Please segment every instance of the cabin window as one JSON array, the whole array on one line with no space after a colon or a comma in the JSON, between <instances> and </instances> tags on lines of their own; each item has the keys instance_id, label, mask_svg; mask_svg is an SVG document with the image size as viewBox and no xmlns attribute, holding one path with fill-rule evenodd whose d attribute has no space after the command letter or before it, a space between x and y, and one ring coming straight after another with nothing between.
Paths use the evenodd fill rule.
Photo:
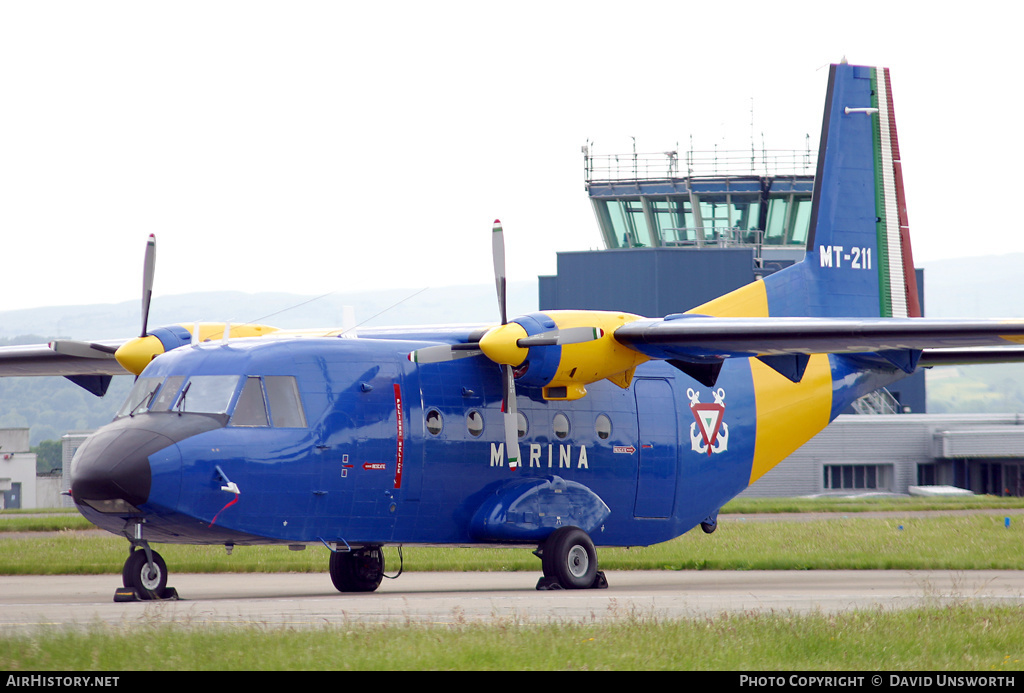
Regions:
<instances>
[{"instance_id":1,"label":"cabin window","mask_svg":"<svg viewBox=\"0 0 1024 693\"><path fill-rule=\"evenodd\" d=\"M602 440L607 440L611 434L611 420L606 414L599 414L595 423L595 428L598 438Z\"/></svg>"},{"instance_id":2,"label":"cabin window","mask_svg":"<svg viewBox=\"0 0 1024 693\"><path fill-rule=\"evenodd\" d=\"M529 424L527 419L525 415L521 412L517 411L517 415L518 437L522 438L526 436L529 430Z\"/></svg>"},{"instance_id":3,"label":"cabin window","mask_svg":"<svg viewBox=\"0 0 1024 693\"><path fill-rule=\"evenodd\" d=\"M483 418L480 412L476 410L472 410L467 415L467 428L470 434L475 437L480 436L483 430Z\"/></svg>"},{"instance_id":4,"label":"cabin window","mask_svg":"<svg viewBox=\"0 0 1024 693\"><path fill-rule=\"evenodd\" d=\"M267 397L269 403L271 420L274 427L305 428L307 424L302 406L296 379L294 376L265 376L264 381Z\"/></svg>"},{"instance_id":5,"label":"cabin window","mask_svg":"<svg viewBox=\"0 0 1024 693\"><path fill-rule=\"evenodd\" d=\"M431 409L427 414L426 419L426 428L431 435L439 435L443 427L442 417L439 411L435 409Z\"/></svg>"},{"instance_id":6,"label":"cabin window","mask_svg":"<svg viewBox=\"0 0 1024 693\"><path fill-rule=\"evenodd\" d=\"M125 416L130 416L147 411L152 404L163 378L155 377L138 378L127 398L117 413L116 418L121 418Z\"/></svg>"},{"instance_id":7,"label":"cabin window","mask_svg":"<svg viewBox=\"0 0 1024 693\"><path fill-rule=\"evenodd\" d=\"M198 413L223 414L227 412L239 380L241 376L231 375L229 376L192 376L182 390L175 405L175 410L182 413Z\"/></svg>"},{"instance_id":8,"label":"cabin window","mask_svg":"<svg viewBox=\"0 0 1024 693\"><path fill-rule=\"evenodd\" d=\"M566 439L569 435L570 427L568 418L562 413L557 413L553 419L553 428L555 436L560 439Z\"/></svg>"},{"instance_id":9,"label":"cabin window","mask_svg":"<svg viewBox=\"0 0 1024 693\"><path fill-rule=\"evenodd\" d=\"M230 423L234 426L269 426L269 421L260 378L256 377L248 377L236 404Z\"/></svg>"}]
</instances>

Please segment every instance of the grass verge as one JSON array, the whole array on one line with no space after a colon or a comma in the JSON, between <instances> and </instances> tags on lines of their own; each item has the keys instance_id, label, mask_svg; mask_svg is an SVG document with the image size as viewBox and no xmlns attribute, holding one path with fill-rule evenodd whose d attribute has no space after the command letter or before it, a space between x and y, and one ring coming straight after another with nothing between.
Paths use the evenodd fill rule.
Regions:
<instances>
[{"instance_id":1,"label":"grass verge","mask_svg":"<svg viewBox=\"0 0 1024 693\"><path fill-rule=\"evenodd\" d=\"M294 630L282 627L189 628L187 624L151 622L124 628L96 626L84 632L70 629L33 632L0 638L0 669L8 671L257 670L319 671L324 670L609 670L828 671L865 672L918 670L935 672L968 671L991 674L1021 670L1024 662L1024 625L1018 608L961 606L891 612L878 610L828 615L747 614L688 620L622 619L609 624L569 624L525 625L501 620L492 625L414 626L329 625L320 629Z\"/></svg>"},{"instance_id":2,"label":"grass verge","mask_svg":"<svg viewBox=\"0 0 1024 693\"><path fill-rule=\"evenodd\" d=\"M714 535L693 531L674 540L646 548L598 548L601 567L608 570L767 569L1024 569L1024 518L1012 518L1008 528L1002 514L920 516L911 514L881 519L837 514L830 519L757 521L723 519ZM0 540L0 574L90 574L119 573L126 556L128 542L112 535L68 531ZM222 546L154 545L174 573L235 572L326 572L327 550L315 546L297 553L280 546L238 546L229 557ZM401 551L405 571L538 571L539 561L529 548L414 547ZM397 547L384 548L389 573L396 571L400 563Z\"/></svg>"}]
</instances>

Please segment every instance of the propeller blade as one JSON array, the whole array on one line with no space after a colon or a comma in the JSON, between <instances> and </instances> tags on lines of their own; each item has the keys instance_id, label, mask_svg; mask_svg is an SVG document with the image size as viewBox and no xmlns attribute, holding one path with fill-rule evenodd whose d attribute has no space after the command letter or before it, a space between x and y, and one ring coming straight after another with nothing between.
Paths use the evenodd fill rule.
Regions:
<instances>
[{"instance_id":1,"label":"propeller blade","mask_svg":"<svg viewBox=\"0 0 1024 693\"><path fill-rule=\"evenodd\" d=\"M148 322L155 270L155 235L150 233L145 253L143 273L142 310L142 328L140 337L145 337L147 334Z\"/></svg>"},{"instance_id":2,"label":"propeller blade","mask_svg":"<svg viewBox=\"0 0 1024 693\"><path fill-rule=\"evenodd\" d=\"M73 340L56 340L49 343L50 348L55 352L62 355L83 358L110 359L114 357L117 347L98 343Z\"/></svg>"},{"instance_id":3,"label":"propeller blade","mask_svg":"<svg viewBox=\"0 0 1024 693\"><path fill-rule=\"evenodd\" d=\"M516 345L522 348L527 348L535 346L566 345L586 342L600 339L604 334L604 330L600 328L585 326L573 327L541 333L517 340Z\"/></svg>"},{"instance_id":4,"label":"propeller blade","mask_svg":"<svg viewBox=\"0 0 1024 693\"><path fill-rule=\"evenodd\" d=\"M510 366L502 365L503 383L503 414L505 433L505 449L510 471L519 468L520 450L518 442L518 418L516 400L516 395L513 370Z\"/></svg>"},{"instance_id":5,"label":"propeller blade","mask_svg":"<svg viewBox=\"0 0 1024 693\"><path fill-rule=\"evenodd\" d=\"M509 365L501 365L503 381L503 404L506 454L510 469L515 470L519 467L520 451L518 441L518 422L514 376L513 370ZM502 327L508 324L506 300L507 294L505 263L504 235L500 220L495 219L492 229L492 254L497 294Z\"/></svg>"},{"instance_id":6,"label":"propeller blade","mask_svg":"<svg viewBox=\"0 0 1024 693\"><path fill-rule=\"evenodd\" d=\"M492 253L497 294L502 325L507 324L506 295L505 253L503 232L500 220L496 219L492 228Z\"/></svg>"},{"instance_id":7,"label":"propeller blade","mask_svg":"<svg viewBox=\"0 0 1024 693\"><path fill-rule=\"evenodd\" d=\"M410 352L408 359L415 363L437 363L475 356L483 354L476 343L465 343L467 344L439 345L427 347Z\"/></svg>"}]
</instances>

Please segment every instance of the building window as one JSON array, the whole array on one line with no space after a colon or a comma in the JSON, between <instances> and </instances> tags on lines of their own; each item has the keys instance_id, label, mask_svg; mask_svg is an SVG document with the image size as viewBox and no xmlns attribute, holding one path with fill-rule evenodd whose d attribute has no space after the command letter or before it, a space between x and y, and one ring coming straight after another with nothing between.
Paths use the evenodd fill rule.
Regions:
<instances>
[{"instance_id":1,"label":"building window","mask_svg":"<svg viewBox=\"0 0 1024 693\"><path fill-rule=\"evenodd\" d=\"M887 488L885 482L886 476L884 468L879 465L825 465L823 469L823 489L828 490L866 490Z\"/></svg>"}]
</instances>

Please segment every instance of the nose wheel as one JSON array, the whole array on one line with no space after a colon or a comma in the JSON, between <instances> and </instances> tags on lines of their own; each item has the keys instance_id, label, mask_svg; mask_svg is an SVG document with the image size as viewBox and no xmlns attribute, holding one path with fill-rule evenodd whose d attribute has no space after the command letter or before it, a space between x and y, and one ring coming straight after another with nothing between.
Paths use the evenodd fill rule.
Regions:
<instances>
[{"instance_id":1,"label":"nose wheel","mask_svg":"<svg viewBox=\"0 0 1024 693\"><path fill-rule=\"evenodd\" d=\"M142 547L133 547L122 569L122 579L123 587L115 592L114 602L177 599L175 588L167 588L167 570L166 565L160 554L146 546Z\"/></svg>"}]
</instances>

